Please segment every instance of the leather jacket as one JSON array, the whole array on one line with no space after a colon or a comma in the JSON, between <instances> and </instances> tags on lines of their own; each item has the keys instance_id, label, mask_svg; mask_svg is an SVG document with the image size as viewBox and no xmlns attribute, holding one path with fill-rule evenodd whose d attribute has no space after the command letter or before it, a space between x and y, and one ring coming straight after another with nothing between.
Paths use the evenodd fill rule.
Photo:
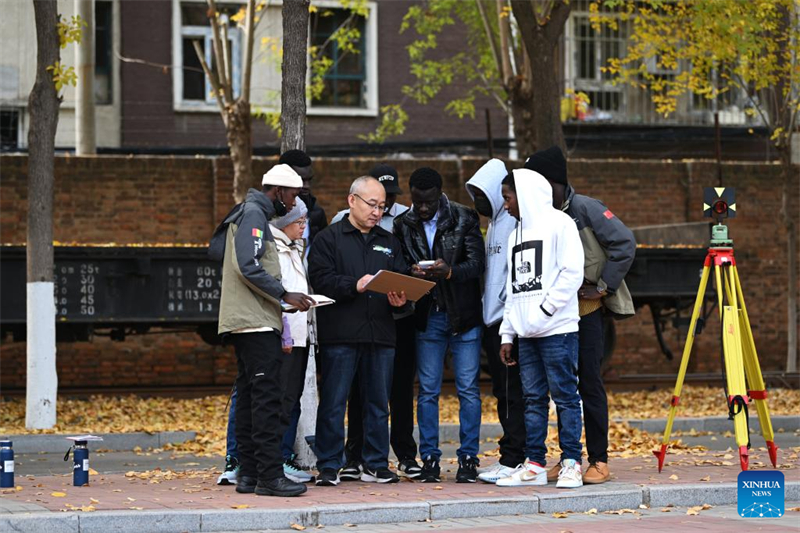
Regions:
<instances>
[{"instance_id":1,"label":"leather jacket","mask_svg":"<svg viewBox=\"0 0 800 533\"><path fill-rule=\"evenodd\" d=\"M436 232L433 243L433 251L429 250L423 223L412 208L396 218L394 224L394 233L401 243L404 256L409 266L424 260L434 260L440 258L452 268L451 279L438 279L436 288L416 304L415 320L417 329L425 332L430 311L434 307L447 312L453 334L462 333L482 324L482 305L481 278L485 269L485 250L477 212L465 206L451 201L443 194L441 198Z\"/></svg>"}]
</instances>

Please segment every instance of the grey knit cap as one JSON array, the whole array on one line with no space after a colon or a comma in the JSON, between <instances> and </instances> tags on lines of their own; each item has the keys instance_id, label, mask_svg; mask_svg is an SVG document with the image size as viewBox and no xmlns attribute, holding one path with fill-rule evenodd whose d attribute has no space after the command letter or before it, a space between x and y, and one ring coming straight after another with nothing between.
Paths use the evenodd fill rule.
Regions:
<instances>
[{"instance_id":1,"label":"grey knit cap","mask_svg":"<svg viewBox=\"0 0 800 533\"><path fill-rule=\"evenodd\" d=\"M307 215L308 211L306 205L298 196L295 200L295 205L287 214L282 217L270 221L270 224L281 230L290 224Z\"/></svg>"}]
</instances>

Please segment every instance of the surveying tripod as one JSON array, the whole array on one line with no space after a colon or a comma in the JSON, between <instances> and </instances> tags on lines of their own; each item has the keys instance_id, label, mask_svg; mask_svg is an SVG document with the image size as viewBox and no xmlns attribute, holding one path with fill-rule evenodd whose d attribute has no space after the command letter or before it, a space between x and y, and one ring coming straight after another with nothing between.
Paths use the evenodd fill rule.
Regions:
<instances>
[{"instance_id":1,"label":"surveying tripod","mask_svg":"<svg viewBox=\"0 0 800 533\"><path fill-rule=\"evenodd\" d=\"M660 449L653 452L658 459L658 471L662 469L696 332L708 281L713 267L722 331L722 345L729 417L733 421L742 470L748 470L750 445L749 432L748 403L755 402L761 429L773 467L777 467L777 450L767 404L767 394L760 367L735 259L732 240L728 239L728 229L722 222L722 218L735 215L735 205L732 201L733 189L716 188L713 195L706 189L706 212L712 211L718 222L712 229L712 238L705 261L675 387L670 403L669 414Z\"/></svg>"}]
</instances>

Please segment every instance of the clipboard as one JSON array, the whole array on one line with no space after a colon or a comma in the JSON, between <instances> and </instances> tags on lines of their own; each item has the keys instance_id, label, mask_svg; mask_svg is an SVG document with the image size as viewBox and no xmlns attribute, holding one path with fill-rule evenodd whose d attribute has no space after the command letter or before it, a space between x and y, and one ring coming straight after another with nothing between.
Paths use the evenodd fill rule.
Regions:
<instances>
[{"instance_id":1,"label":"clipboard","mask_svg":"<svg viewBox=\"0 0 800 533\"><path fill-rule=\"evenodd\" d=\"M404 291L408 300L413 301L417 301L429 292L435 287L437 283L385 270L380 270L365 286L366 290L386 294L390 292L399 292Z\"/></svg>"}]
</instances>

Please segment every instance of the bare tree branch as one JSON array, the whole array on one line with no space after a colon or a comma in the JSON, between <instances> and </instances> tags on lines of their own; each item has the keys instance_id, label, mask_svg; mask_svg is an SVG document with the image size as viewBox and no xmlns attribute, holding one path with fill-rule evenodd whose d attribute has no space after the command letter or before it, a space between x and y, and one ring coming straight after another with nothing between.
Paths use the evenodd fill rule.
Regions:
<instances>
[{"instance_id":1,"label":"bare tree branch","mask_svg":"<svg viewBox=\"0 0 800 533\"><path fill-rule=\"evenodd\" d=\"M139 59L122 56L119 52L117 48L114 48L114 54L115 58L122 62L145 65L161 69L174 69L178 68L185 71L198 72L204 72L202 68L190 67L184 65L180 66L169 64L162 64Z\"/></svg>"},{"instance_id":2,"label":"bare tree branch","mask_svg":"<svg viewBox=\"0 0 800 533\"><path fill-rule=\"evenodd\" d=\"M212 29L213 39L213 52L216 64L216 71L218 75L220 87L224 89L223 94L227 97L227 88L230 81L226 79L222 54L223 49L221 43L218 13L215 0L207 0L210 10L209 17ZM224 104L227 106L231 102L227 98Z\"/></svg>"},{"instance_id":3,"label":"bare tree branch","mask_svg":"<svg viewBox=\"0 0 800 533\"><path fill-rule=\"evenodd\" d=\"M234 97L233 88L234 84L230 52L230 46L227 23L221 26L221 33L222 51L223 63L217 70L221 69L227 82L223 87L225 91L228 102L234 102Z\"/></svg>"},{"instance_id":4,"label":"bare tree branch","mask_svg":"<svg viewBox=\"0 0 800 533\"><path fill-rule=\"evenodd\" d=\"M556 39L562 32L571 10L571 5L562 0L557 0L555 4L551 7L549 14L549 18L543 29L545 36L548 40Z\"/></svg>"},{"instance_id":5,"label":"bare tree branch","mask_svg":"<svg viewBox=\"0 0 800 533\"><path fill-rule=\"evenodd\" d=\"M211 83L215 98L215 100L219 106L223 121L227 126L227 115L225 110L225 106L222 100L222 94L219 82L214 72L212 72L207 63L204 56L203 51L198 40L193 40L192 42L197 56L206 75Z\"/></svg>"},{"instance_id":6,"label":"bare tree branch","mask_svg":"<svg viewBox=\"0 0 800 533\"><path fill-rule=\"evenodd\" d=\"M490 45L496 68L505 85L505 77L503 71L501 58L497 43L493 34L490 23L483 4L483 0L475 0L486 35L486 38Z\"/></svg>"},{"instance_id":7,"label":"bare tree branch","mask_svg":"<svg viewBox=\"0 0 800 533\"><path fill-rule=\"evenodd\" d=\"M508 86L513 75L509 55L511 47L509 13L503 15L503 11L506 4L504 0L496 0L496 6L498 21L501 56L501 74L504 85Z\"/></svg>"},{"instance_id":8,"label":"bare tree branch","mask_svg":"<svg viewBox=\"0 0 800 533\"><path fill-rule=\"evenodd\" d=\"M255 4L255 0L248 0L245 22L245 41L244 60L242 81L241 98L246 102L250 102L250 90L252 66L253 55Z\"/></svg>"}]
</instances>

